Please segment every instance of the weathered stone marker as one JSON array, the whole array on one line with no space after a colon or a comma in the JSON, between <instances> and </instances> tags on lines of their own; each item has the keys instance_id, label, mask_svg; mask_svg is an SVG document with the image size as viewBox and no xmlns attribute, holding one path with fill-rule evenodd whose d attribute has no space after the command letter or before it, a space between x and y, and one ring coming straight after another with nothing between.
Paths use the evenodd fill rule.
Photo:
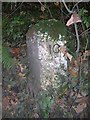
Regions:
<instances>
[{"instance_id":1,"label":"weathered stone marker","mask_svg":"<svg viewBox=\"0 0 90 120\"><path fill-rule=\"evenodd\" d=\"M37 98L39 91L41 88L45 90L47 86L51 84L54 79L54 74L56 70L54 69L57 67L59 67L60 63L58 54L56 59L54 53L53 55L53 50L52 50L54 42L54 39L58 40L59 38L60 33L64 34L64 28L63 24L59 21L55 20L47 20L43 21L40 21L40 22L36 24L31 26L28 31L26 35L27 47L27 53L29 69L29 76L30 80L29 87L31 95ZM57 31L57 32L54 31L58 30ZM56 29L55 27L56 25Z\"/></svg>"},{"instance_id":2,"label":"weathered stone marker","mask_svg":"<svg viewBox=\"0 0 90 120\"><path fill-rule=\"evenodd\" d=\"M40 60L37 58L39 58L38 49L38 45L37 36L34 28L33 25L27 33L26 36L27 43L26 41L27 45L27 53L28 59L29 71L30 69L29 74L30 81L29 88L32 95L32 97L36 97L38 94L40 86Z\"/></svg>"}]
</instances>

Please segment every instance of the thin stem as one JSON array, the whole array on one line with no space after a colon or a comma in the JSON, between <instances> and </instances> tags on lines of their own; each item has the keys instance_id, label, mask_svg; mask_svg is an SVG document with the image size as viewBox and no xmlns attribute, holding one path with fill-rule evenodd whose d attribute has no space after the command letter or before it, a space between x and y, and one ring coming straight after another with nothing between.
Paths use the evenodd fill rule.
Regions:
<instances>
[{"instance_id":1,"label":"thin stem","mask_svg":"<svg viewBox=\"0 0 90 120\"><path fill-rule=\"evenodd\" d=\"M50 13L51 18L53 18L53 17L49 8L50 7L45 7L47 8L49 13ZM42 5L40 6L44 6L40 0L37 1Z\"/></svg>"},{"instance_id":2,"label":"thin stem","mask_svg":"<svg viewBox=\"0 0 90 120\"><path fill-rule=\"evenodd\" d=\"M79 1L73 6L72 11L73 11L76 6L81 2L84 0L81 0Z\"/></svg>"},{"instance_id":3,"label":"thin stem","mask_svg":"<svg viewBox=\"0 0 90 120\"><path fill-rule=\"evenodd\" d=\"M63 3L65 7L69 13L70 13L74 12L70 10L67 6L64 0L62 0Z\"/></svg>"},{"instance_id":4,"label":"thin stem","mask_svg":"<svg viewBox=\"0 0 90 120\"><path fill-rule=\"evenodd\" d=\"M83 32L78 36L80 36L86 33L87 31L89 34L88 30L89 32L90 28L89 28Z\"/></svg>"},{"instance_id":5,"label":"thin stem","mask_svg":"<svg viewBox=\"0 0 90 120\"><path fill-rule=\"evenodd\" d=\"M77 28L77 24L75 23L74 22L75 29L77 40L77 48L76 53L78 53L80 48L80 42L78 32Z\"/></svg>"},{"instance_id":6,"label":"thin stem","mask_svg":"<svg viewBox=\"0 0 90 120\"><path fill-rule=\"evenodd\" d=\"M77 41L77 48L76 53L78 53L80 48L80 43L79 36L77 28L77 24L75 23L74 23L76 35ZM63 3L65 7L69 13L73 13L74 12L70 10L67 6L64 0L62 0ZM73 5L76 6L78 4Z\"/></svg>"},{"instance_id":7,"label":"thin stem","mask_svg":"<svg viewBox=\"0 0 90 120\"><path fill-rule=\"evenodd\" d=\"M17 7L9 16L14 14L22 5L24 1L20 4L21 5Z\"/></svg>"}]
</instances>

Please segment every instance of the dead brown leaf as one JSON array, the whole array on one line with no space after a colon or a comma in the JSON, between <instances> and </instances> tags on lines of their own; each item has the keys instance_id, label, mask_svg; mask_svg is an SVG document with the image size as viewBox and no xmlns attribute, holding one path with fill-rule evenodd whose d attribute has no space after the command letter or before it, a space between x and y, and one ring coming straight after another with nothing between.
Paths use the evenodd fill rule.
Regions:
<instances>
[{"instance_id":1,"label":"dead brown leaf","mask_svg":"<svg viewBox=\"0 0 90 120\"><path fill-rule=\"evenodd\" d=\"M77 104L79 105L75 108L74 108L77 113L81 113L86 107L86 104L84 103L82 104Z\"/></svg>"}]
</instances>

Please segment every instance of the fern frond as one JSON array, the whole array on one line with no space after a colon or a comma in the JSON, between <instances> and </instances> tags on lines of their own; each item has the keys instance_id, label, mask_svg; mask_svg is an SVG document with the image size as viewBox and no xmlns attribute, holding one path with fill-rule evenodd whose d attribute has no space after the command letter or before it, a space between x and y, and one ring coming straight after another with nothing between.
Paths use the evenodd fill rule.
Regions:
<instances>
[{"instance_id":1,"label":"fern frond","mask_svg":"<svg viewBox=\"0 0 90 120\"><path fill-rule=\"evenodd\" d=\"M12 68L14 61L14 60L11 56L9 50L9 48L5 46L2 46L2 63L4 67L4 68L8 69Z\"/></svg>"}]
</instances>

